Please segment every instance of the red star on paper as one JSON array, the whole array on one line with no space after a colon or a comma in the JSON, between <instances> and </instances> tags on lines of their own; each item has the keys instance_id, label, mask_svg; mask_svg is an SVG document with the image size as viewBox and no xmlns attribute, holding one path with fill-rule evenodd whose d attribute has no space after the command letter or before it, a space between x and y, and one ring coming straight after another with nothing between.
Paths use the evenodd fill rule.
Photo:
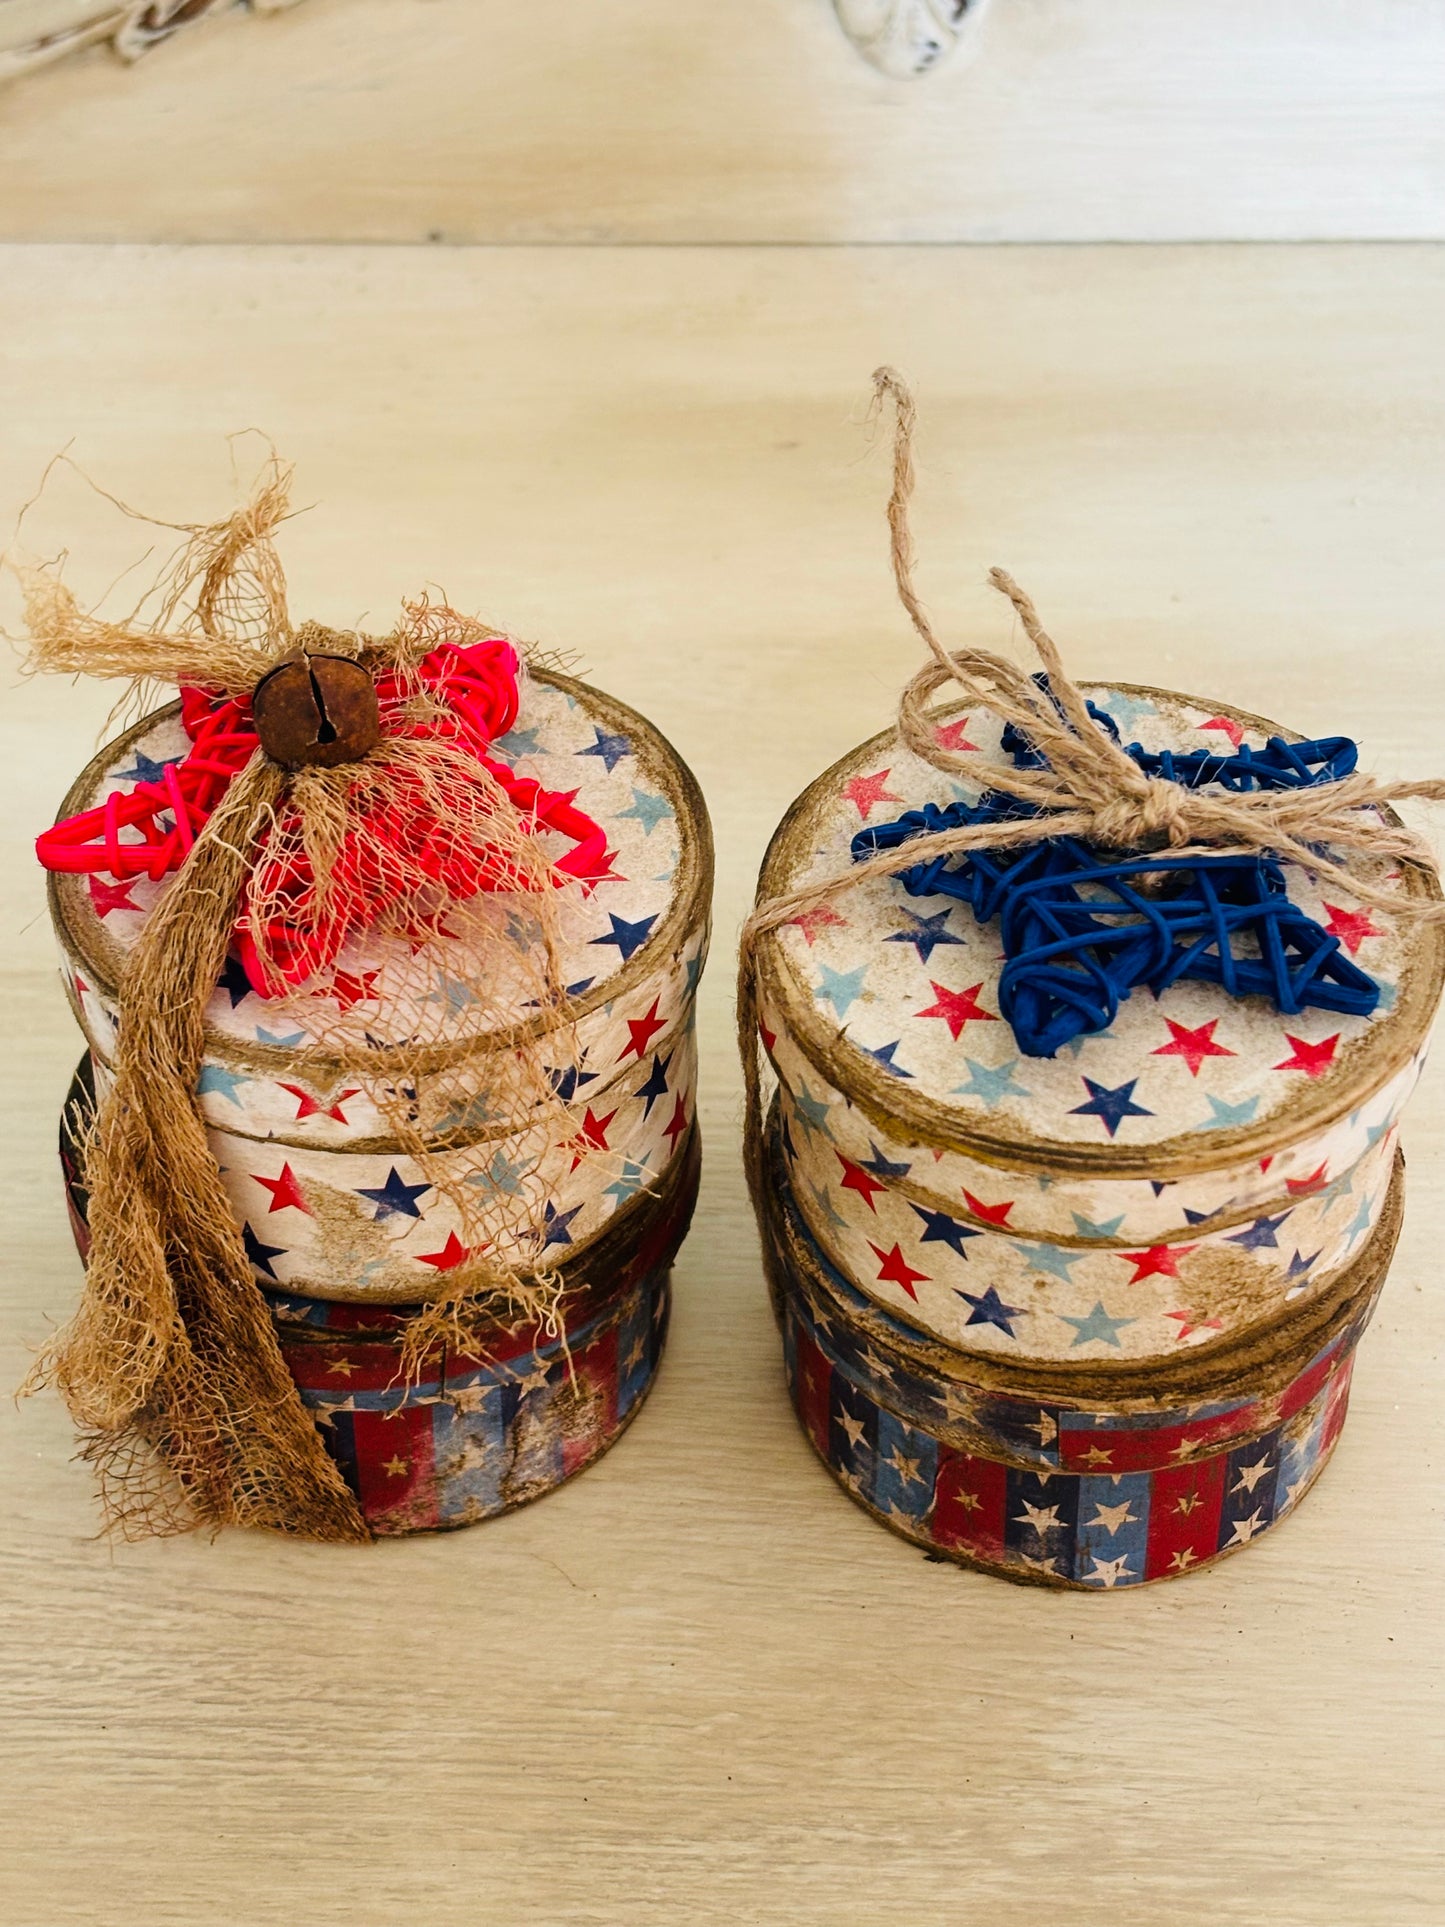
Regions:
<instances>
[{"instance_id":1,"label":"red star on paper","mask_svg":"<svg viewBox=\"0 0 1445 1927\"><path fill-rule=\"evenodd\" d=\"M432 1266L439 1272L454 1269L464 1263L471 1255L470 1248L463 1245L453 1229L449 1234L444 1248L439 1252L428 1254L417 1254L419 1261Z\"/></svg>"},{"instance_id":2,"label":"red star on paper","mask_svg":"<svg viewBox=\"0 0 1445 1927\"><path fill-rule=\"evenodd\" d=\"M972 1020L999 1021L996 1017L979 1006L977 999L982 986L981 982L964 991L953 991L930 979L930 986L938 1000L931 1006L914 1014L920 1018L941 1018L947 1023L952 1039L957 1041L967 1022Z\"/></svg>"},{"instance_id":3,"label":"red star on paper","mask_svg":"<svg viewBox=\"0 0 1445 1927\"><path fill-rule=\"evenodd\" d=\"M902 802L901 798L887 791L886 784L891 770L885 769L870 776L853 778L843 785L842 794L857 807L861 820L866 822L872 809L881 802Z\"/></svg>"},{"instance_id":4,"label":"red star on paper","mask_svg":"<svg viewBox=\"0 0 1445 1927\"><path fill-rule=\"evenodd\" d=\"M1286 1032L1286 1040L1293 1046L1293 1055L1272 1067L1277 1070L1303 1071L1311 1080L1323 1076L1332 1065L1339 1038L1339 1032L1320 1043L1313 1045Z\"/></svg>"},{"instance_id":5,"label":"red star on paper","mask_svg":"<svg viewBox=\"0 0 1445 1927\"><path fill-rule=\"evenodd\" d=\"M964 1188L963 1196L971 1212L982 1221L1000 1227L1006 1227L1009 1214L1013 1207L1013 1200L997 1205L985 1204Z\"/></svg>"},{"instance_id":6,"label":"red star on paper","mask_svg":"<svg viewBox=\"0 0 1445 1927\"><path fill-rule=\"evenodd\" d=\"M1152 1276L1178 1277L1178 1261L1198 1249L1198 1245L1157 1245L1142 1251L1115 1253L1121 1260L1132 1263L1136 1267L1134 1276L1128 1281L1131 1285Z\"/></svg>"},{"instance_id":7,"label":"red star on paper","mask_svg":"<svg viewBox=\"0 0 1445 1927\"><path fill-rule=\"evenodd\" d=\"M813 946L819 929L829 927L847 927L848 920L839 915L828 903L821 903L801 913L789 922L801 930L809 949Z\"/></svg>"},{"instance_id":8,"label":"red star on paper","mask_svg":"<svg viewBox=\"0 0 1445 1927\"><path fill-rule=\"evenodd\" d=\"M1213 1034L1219 1019L1213 1019L1196 1028L1189 1028L1171 1019L1165 1018L1172 1039L1151 1054L1179 1056L1185 1060L1192 1076L1197 1077L1201 1065L1206 1057L1237 1055L1233 1051L1216 1043Z\"/></svg>"},{"instance_id":9,"label":"red star on paper","mask_svg":"<svg viewBox=\"0 0 1445 1927\"><path fill-rule=\"evenodd\" d=\"M770 1031L760 1018L759 1023L759 1033L765 1049L770 1056L773 1052L776 1044L776 1034Z\"/></svg>"},{"instance_id":10,"label":"red star on paper","mask_svg":"<svg viewBox=\"0 0 1445 1927\"><path fill-rule=\"evenodd\" d=\"M870 1247L879 1261L879 1280L895 1283L912 1299L916 1301L917 1294L914 1288L916 1282L927 1281L929 1275L913 1269L906 1263L897 1242L887 1251L870 1241Z\"/></svg>"},{"instance_id":11,"label":"red star on paper","mask_svg":"<svg viewBox=\"0 0 1445 1927\"><path fill-rule=\"evenodd\" d=\"M1197 725L1202 730L1218 730L1228 737L1232 747L1236 750L1240 747L1244 733L1243 727L1237 722L1228 718L1217 716Z\"/></svg>"},{"instance_id":12,"label":"red star on paper","mask_svg":"<svg viewBox=\"0 0 1445 1927\"><path fill-rule=\"evenodd\" d=\"M582 1127L569 1148L574 1148L575 1152L571 1169L576 1170L587 1150L592 1149L605 1150L610 1148L607 1139L607 1129L617 1114L616 1110L599 1119L589 1106L586 1110Z\"/></svg>"},{"instance_id":13,"label":"red star on paper","mask_svg":"<svg viewBox=\"0 0 1445 1927\"><path fill-rule=\"evenodd\" d=\"M116 910L139 911L130 895L131 882L123 882L112 884L104 882L99 876L91 875L88 886L91 900L97 915L103 919Z\"/></svg>"},{"instance_id":14,"label":"red star on paper","mask_svg":"<svg viewBox=\"0 0 1445 1927\"><path fill-rule=\"evenodd\" d=\"M375 970L352 973L338 970L334 973L330 984L311 994L333 997L342 1011L349 1010L357 1004L378 1001L374 986L380 971Z\"/></svg>"},{"instance_id":15,"label":"red star on paper","mask_svg":"<svg viewBox=\"0 0 1445 1927\"><path fill-rule=\"evenodd\" d=\"M622 1062L634 1052L639 1060L645 1053L653 1036L665 1027L665 1021L658 1016L659 998L654 998L651 1007L642 1018L627 1020L630 1040L617 1062Z\"/></svg>"},{"instance_id":16,"label":"red star on paper","mask_svg":"<svg viewBox=\"0 0 1445 1927\"><path fill-rule=\"evenodd\" d=\"M341 1091L329 1106L300 1087L286 1083L280 1083L278 1087L296 1098L299 1102L295 1121L300 1121L314 1114L322 1114L342 1124L349 1123L341 1107L349 1099L359 1094L359 1088L352 1088Z\"/></svg>"},{"instance_id":17,"label":"red star on paper","mask_svg":"<svg viewBox=\"0 0 1445 1927\"><path fill-rule=\"evenodd\" d=\"M1304 1178L1286 1179L1286 1190L1292 1196L1300 1197L1310 1195L1325 1188L1327 1180L1327 1162L1321 1164L1316 1170Z\"/></svg>"},{"instance_id":18,"label":"red star on paper","mask_svg":"<svg viewBox=\"0 0 1445 1927\"><path fill-rule=\"evenodd\" d=\"M949 723L937 725L934 730L934 740L941 747L955 752L978 751L978 746L967 740L964 735L970 719L966 716Z\"/></svg>"},{"instance_id":19,"label":"red star on paper","mask_svg":"<svg viewBox=\"0 0 1445 1927\"><path fill-rule=\"evenodd\" d=\"M598 886L607 882L623 882L628 880L613 868L617 852L609 849L604 852L600 873L594 877L583 880L583 894L590 897ZM574 790L568 800L574 800L579 792Z\"/></svg>"},{"instance_id":20,"label":"red star on paper","mask_svg":"<svg viewBox=\"0 0 1445 1927\"><path fill-rule=\"evenodd\" d=\"M688 1120L683 1100L679 1097L671 1120L666 1128L665 1133L669 1140L671 1149L675 1152L678 1140L688 1127Z\"/></svg>"},{"instance_id":21,"label":"red star on paper","mask_svg":"<svg viewBox=\"0 0 1445 1927\"><path fill-rule=\"evenodd\" d=\"M287 1208L295 1208L308 1215L314 1215L305 1199L296 1177L287 1161L284 1165L279 1178L271 1179L256 1175L254 1181L271 1192L272 1200L267 1211L271 1213Z\"/></svg>"},{"instance_id":22,"label":"red star on paper","mask_svg":"<svg viewBox=\"0 0 1445 1927\"><path fill-rule=\"evenodd\" d=\"M1368 910L1347 910L1325 902L1324 907L1329 914L1328 933L1339 938L1352 956L1358 953L1361 943L1367 938L1386 934L1372 924Z\"/></svg>"},{"instance_id":23,"label":"red star on paper","mask_svg":"<svg viewBox=\"0 0 1445 1927\"><path fill-rule=\"evenodd\" d=\"M854 1191L863 1198L871 1212L877 1212L873 1201L875 1194L886 1189L885 1185L862 1167L835 1151L844 1173L841 1183L843 1189Z\"/></svg>"},{"instance_id":24,"label":"red star on paper","mask_svg":"<svg viewBox=\"0 0 1445 1927\"><path fill-rule=\"evenodd\" d=\"M1182 1342L1198 1331L1218 1331L1223 1329L1222 1321L1216 1318L1202 1319L1195 1313L1186 1308L1167 1312L1165 1316L1179 1323L1178 1341Z\"/></svg>"}]
</instances>

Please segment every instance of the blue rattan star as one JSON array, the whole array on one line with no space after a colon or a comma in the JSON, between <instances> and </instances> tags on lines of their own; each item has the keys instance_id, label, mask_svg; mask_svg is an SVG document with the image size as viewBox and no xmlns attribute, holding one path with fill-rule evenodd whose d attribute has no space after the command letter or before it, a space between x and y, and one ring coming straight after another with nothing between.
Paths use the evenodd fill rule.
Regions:
<instances>
[{"instance_id":1,"label":"blue rattan star","mask_svg":"<svg viewBox=\"0 0 1445 1927\"><path fill-rule=\"evenodd\" d=\"M1181 977L1216 982L1232 995L1266 994L1286 1016L1310 1007L1367 1016L1379 1003L1379 986L1343 952L1340 941L1289 901L1282 865L1269 855L1174 858L1161 852L1110 863L1079 839L1062 837L1024 847L934 859L899 872L899 882L914 897L945 896L970 905L979 923L998 917L1005 960L997 998L1021 1051L1051 1058L1065 1042L1108 1029L1122 1001L1142 984L1158 994ZM1145 773L1193 787L1214 783L1233 792L1304 787L1341 779L1356 766L1356 745L1342 736L1292 745L1275 736L1262 751L1243 746L1234 754L1147 752L1135 742L1125 751ZM917 835L1032 816L1035 809L1002 792L989 790L975 803L932 804L859 832L851 844L855 861L905 846ZM1019 768L1038 767L1042 758L1012 726L1002 738ZM1117 740L1113 720L1091 703L1090 714Z\"/></svg>"}]
</instances>

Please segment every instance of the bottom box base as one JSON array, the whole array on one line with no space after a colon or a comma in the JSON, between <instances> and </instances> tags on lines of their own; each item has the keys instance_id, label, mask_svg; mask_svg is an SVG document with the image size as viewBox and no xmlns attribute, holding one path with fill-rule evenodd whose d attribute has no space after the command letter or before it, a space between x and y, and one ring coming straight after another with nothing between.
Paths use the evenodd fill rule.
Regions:
<instances>
[{"instance_id":1,"label":"bottom box base","mask_svg":"<svg viewBox=\"0 0 1445 1927\"><path fill-rule=\"evenodd\" d=\"M372 1306L264 1289L285 1363L374 1535L384 1537L456 1528L514 1509L550 1491L597 1460L633 1421L654 1381L668 1329L671 1266L689 1227L700 1179L700 1139L695 1125L652 1196L640 1193L565 1278L561 1335L498 1325L474 1355L439 1345L429 1351L414 1382L408 1383L401 1362L401 1333L419 1306ZM89 1252L88 1202L76 1150L94 1098L88 1057L77 1072L62 1116L60 1149L72 1226L82 1258Z\"/></svg>"},{"instance_id":2,"label":"bottom box base","mask_svg":"<svg viewBox=\"0 0 1445 1927\"><path fill-rule=\"evenodd\" d=\"M1355 1348L1374 1307L1398 1232L1404 1187L1399 1167L1377 1234L1323 1310L1281 1325L1276 1350L1168 1365L1125 1384L1115 1375L1092 1390L1085 1379L1002 1370L944 1347L861 1293L822 1253L795 1207L775 1138L764 1211L764 1245L795 1412L820 1458L850 1497L889 1529L941 1557L1016 1581L1059 1588L1114 1590L1187 1574L1254 1542L1289 1514L1321 1474L1345 1422Z\"/></svg>"}]
</instances>

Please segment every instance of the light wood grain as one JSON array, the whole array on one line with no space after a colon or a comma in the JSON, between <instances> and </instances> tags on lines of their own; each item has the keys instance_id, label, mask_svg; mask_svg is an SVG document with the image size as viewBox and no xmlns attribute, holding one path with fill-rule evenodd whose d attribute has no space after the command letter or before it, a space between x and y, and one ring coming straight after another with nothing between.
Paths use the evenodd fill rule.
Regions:
<instances>
[{"instance_id":1,"label":"light wood grain","mask_svg":"<svg viewBox=\"0 0 1445 1927\"><path fill-rule=\"evenodd\" d=\"M982 571L1001 561L1033 589L1078 672L1181 685L1317 730L1356 729L1372 766L1414 774L1441 769L1445 264L1434 250L860 251L43 250L0 251L0 501L7 519L63 442L108 486L163 515L211 515L231 501L223 432L258 423L297 461L306 514L287 533L296 609L331 621L384 612L425 579L527 636L579 650L592 677L649 712L695 765L713 806L721 855L716 959L704 986L705 1202L680 1265L677 1324L652 1403L606 1461L536 1507L464 1534L350 1553L240 1536L106 1549L58 1402L0 1403L6 1506L0 1549L0 1916L20 1927L387 1927L404 1918L437 1927L960 1927L1175 1927L1413 1927L1442 1921L1441 1343L1445 1079L1431 1072L1409 1118L1410 1219L1336 1460L1297 1518L1219 1570L1133 1596L1041 1595L926 1561L857 1512L815 1462L787 1407L736 1156L739 1093L729 1034L730 951L765 838L790 797L827 761L880 725L917 651L890 596L882 515L887 460L862 427L868 371L886 355L916 379L923 411L919 521L924 591L943 630L1006 646L1011 628ZM7 1016L0 1140L9 1216L0 1384L78 1287L53 1154L53 1119L79 1045L57 983L29 843L89 750L110 692L34 683L9 688L1 728L0 984ZM62 479L33 520L37 547L72 546L77 581L98 591L140 547L141 533Z\"/></svg>"},{"instance_id":2,"label":"light wood grain","mask_svg":"<svg viewBox=\"0 0 1445 1927\"><path fill-rule=\"evenodd\" d=\"M1423 0L999 0L979 26L976 50L917 85L887 80L858 58L824 0L752 0L748 6L632 0L558 10L498 0L313 0L266 20L233 13L193 26L128 71L100 48L27 79L0 96L0 236L48 240L867 241L1442 237L1445 233L1445 8Z\"/></svg>"}]
</instances>

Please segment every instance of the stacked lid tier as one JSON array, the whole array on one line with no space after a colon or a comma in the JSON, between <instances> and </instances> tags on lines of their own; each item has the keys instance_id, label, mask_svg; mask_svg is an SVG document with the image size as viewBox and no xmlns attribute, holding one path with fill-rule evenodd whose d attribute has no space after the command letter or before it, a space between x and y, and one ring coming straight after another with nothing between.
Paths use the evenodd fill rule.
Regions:
<instances>
[{"instance_id":1,"label":"stacked lid tier","mask_svg":"<svg viewBox=\"0 0 1445 1927\"><path fill-rule=\"evenodd\" d=\"M354 938L325 997L260 998L233 957L207 1008L206 1053L197 1088L208 1133L260 1282L317 1297L407 1303L446 1294L446 1276L468 1258L446 1190L461 1183L505 1194L523 1187L538 1207L502 1259L551 1266L585 1248L629 1199L652 1189L682 1151L695 1116L694 998L707 947L712 858L707 816L693 777L664 738L635 711L571 678L537 672L525 679L520 717L497 751L548 789L567 793L606 830L611 873L587 895L569 891L559 937L567 1003L544 1020L526 1000L526 971L508 1008L504 943L499 952L499 997L483 1023L461 974L449 974L445 939L399 957ZM52 876L51 899L68 989L104 1091L118 1022L117 983L149 913L171 882ZM557 1038L554 1086L577 1128L537 1166L518 1168L506 1121L488 1113L493 1068L520 1039ZM389 1122L380 1079L351 1076L326 1051L342 1004L364 1013L367 1047L406 1054L412 1083L403 1094L435 1131L423 1165L409 1157ZM94 759L61 806L64 817L148 779L188 746L174 706L145 719ZM518 916L509 941L536 942L536 931ZM419 1030L428 1040L418 1068L409 1045Z\"/></svg>"},{"instance_id":2,"label":"stacked lid tier","mask_svg":"<svg viewBox=\"0 0 1445 1927\"><path fill-rule=\"evenodd\" d=\"M1389 1188L1398 1115L1417 1078L1445 967L1442 935L1337 901L1303 870L1285 865L1289 896L1380 983L1379 1006L1367 1017L1309 1008L1289 1017L1262 996L1233 997L1212 982L1186 981L1124 999L1107 1031L1077 1038L1050 1059L1023 1055L999 1010L1000 929L951 897L913 897L896 878L874 879L826 901L763 941L759 970L763 1037L780 1081L784 1158L800 1212L822 1251L872 1299L960 1351L1019 1365L1154 1364L1188 1348L1232 1345L1332 1285L1377 1227ZM978 710L943 715L940 739L977 760L977 782L953 784L885 732L827 770L791 808L766 858L760 893L769 898L846 868L858 829L1009 784L1000 720ZM1265 741L1286 731L1246 713L1148 688L1090 688L1087 693L1116 723L1123 741L1176 752ZM1391 873L1386 863L1359 858L1359 874L1377 883ZM1416 894L1433 888L1421 874L1405 872L1400 886Z\"/></svg>"}]
</instances>

